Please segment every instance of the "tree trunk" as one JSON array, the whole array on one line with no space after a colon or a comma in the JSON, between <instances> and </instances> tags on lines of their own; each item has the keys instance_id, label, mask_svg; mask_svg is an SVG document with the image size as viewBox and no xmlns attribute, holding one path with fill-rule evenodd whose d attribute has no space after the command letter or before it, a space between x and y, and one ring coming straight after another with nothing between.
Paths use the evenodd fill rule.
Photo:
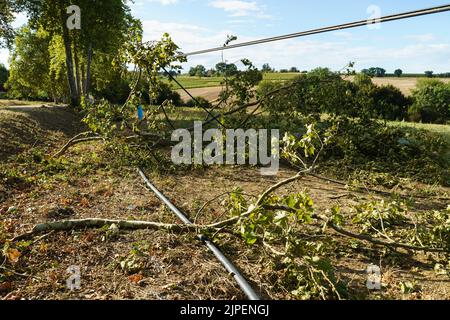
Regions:
<instances>
[{"instance_id":1,"label":"tree trunk","mask_svg":"<svg viewBox=\"0 0 450 320\"><path fill-rule=\"evenodd\" d=\"M84 89L84 93L86 96L86 98L89 94L91 82L91 72L92 56L93 52L92 51L92 42L89 46L87 64L86 75L86 79Z\"/></svg>"},{"instance_id":2,"label":"tree trunk","mask_svg":"<svg viewBox=\"0 0 450 320\"><path fill-rule=\"evenodd\" d=\"M81 97L83 89L81 85L80 69L80 65L77 47L78 46L74 45L74 52L75 70L76 77L77 91L78 97Z\"/></svg>"},{"instance_id":3,"label":"tree trunk","mask_svg":"<svg viewBox=\"0 0 450 320\"><path fill-rule=\"evenodd\" d=\"M81 72L81 80L83 92L83 95L86 96L86 85L85 87L86 79L86 68L85 63L86 62L82 61L80 66Z\"/></svg>"},{"instance_id":4,"label":"tree trunk","mask_svg":"<svg viewBox=\"0 0 450 320\"><path fill-rule=\"evenodd\" d=\"M61 12L61 16L63 33L63 39L65 48L66 58L67 73L70 93L70 105L73 107L79 106L80 101L78 95L76 82L74 74L74 70L72 50L71 42L68 27L67 29L65 18L65 12L62 8Z\"/></svg>"}]
</instances>

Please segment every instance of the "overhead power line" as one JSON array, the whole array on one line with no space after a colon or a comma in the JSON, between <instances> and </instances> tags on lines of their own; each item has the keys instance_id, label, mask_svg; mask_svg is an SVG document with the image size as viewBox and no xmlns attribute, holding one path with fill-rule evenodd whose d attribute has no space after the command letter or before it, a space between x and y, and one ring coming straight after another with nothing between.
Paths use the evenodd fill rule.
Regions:
<instances>
[{"instance_id":1,"label":"overhead power line","mask_svg":"<svg viewBox=\"0 0 450 320\"><path fill-rule=\"evenodd\" d=\"M359 27L376 23L382 23L416 17L450 11L450 4L446 5L397 14L368 20L363 20L355 22L316 29L268 38L246 42L225 46L219 47L187 53L183 53L180 55L186 57L191 56L226 50L262 44L272 42L307 36L317 34Z\"/></svg>"}]
</instances>

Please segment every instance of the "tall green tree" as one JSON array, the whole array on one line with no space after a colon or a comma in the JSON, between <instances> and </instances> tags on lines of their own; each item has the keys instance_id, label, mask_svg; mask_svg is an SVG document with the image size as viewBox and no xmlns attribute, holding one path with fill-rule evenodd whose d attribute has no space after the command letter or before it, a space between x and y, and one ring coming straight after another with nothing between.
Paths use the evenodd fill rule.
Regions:
<instances>
[{"instance_id":1,"label":"tall green tree","mask_svg":"<svg viewBox=\"0 0 450 320\"><path fill-rule=\"evenodd\" d=\"M20 29L17 34L14 48L11 58L10 75L7 84L8 94L14 98L35 99L51 99L55 101L59 101L64 99L64 94L61 93L65 87L65 81L59 81L57 75L66 72L61 69L61 65L57 69L54 65L52 70L53 59L50 50L52 39L48 33L42 29L35 31L27 26ZM53 45L57 47L62 43L58 43Z\"/></svg>"},{"instance_id":2,"label":"tall green tree","mask_svg":"<svg viewBox=\"0 0 450 320\"><path fill-rule=\"evenodd\" d=\"M75 53L75 62L77 69L81 69L80 73L82 78L77 82L82 83L81 91L85 94L89 93L91 85L91 72L92 62L95 56L104 61L116 55L120 48L127 39L127 33L135 21L132 17L129 8L124 0L99 0L95 1L89 0L79 0L77 2L81 9L82 14L81 29L77 34L76 45L77 49ZM81 66L79 60L78 55L81 55Z\"/></svg>"},{"instance_id":3,"label":"tall green tree","mask_svg":"<svg viewBox=\"0 0 450 320\"><path fill-rule=\"evenodd\" d=\"M2 64L0 64L0 92L5 90L5 88L4 86L7 81L9 76L9 72L7 68Z\"/></svg>"},{"instance_id":4,"label":"tall green tree","mask_svg":"<svg viewBox=\"0 0 450 320\"><path fill-rule=\"evenodd\" d=\"M0 0L0 47L10 46L13 38L14 33L11 24L14 19L14 8L13 1L9 0Z\"/></svg>"},{"instance_id":5,"label":"tall green tree","mask_svg":"<svg viewBox=\"0 0 450 320\"><path fill-rule=\"evenodd\" d=\"M26 5L25 9L28 13L35 28L40 26L52 36L61 36L65 53L66 69L71 105L79 105L82 94L86 94L90 91L92 62L96 55L109 55L114 57L126 38L127 28L133 21L126 0L75 0L36 0ZM68 30L67 22L70 16L67 12L67 8L72 5L77 5L81 11L81 29Z\"/></svg>"},{"instance_id":6,"label":"tall green tree","mask_svg":"<svg viewBox=\"0 0 450 320\"><path fill-rule=\"evenodd\" d=\"M262 68L262 72L265 73L269 73L274 71L274 69L267 63L265 64L263 64Z\"/></svg>"},{"instance_id":7,"label":"tall green tree","mask_svg":"<svg viewBox=\"0 0 450 320\"><path fill-rule=\"evenodd\" d=\"M400 77L403 75L403 71L400 69L396 69L394 72L395 76Z\"/></svg>"}]
</instances>

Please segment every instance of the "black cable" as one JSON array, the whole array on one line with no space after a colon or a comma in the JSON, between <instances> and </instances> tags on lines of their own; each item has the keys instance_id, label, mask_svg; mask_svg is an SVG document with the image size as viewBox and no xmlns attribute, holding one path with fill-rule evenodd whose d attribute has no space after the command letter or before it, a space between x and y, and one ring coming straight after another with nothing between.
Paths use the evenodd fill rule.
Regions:
<instances>
[{"instance_id":1,"label":"black cable","mask_svg":"<svg viewBox=\"0 0 450 320\"><path fill-rule=\"evenodd\" d=\"M261 44L277 41L301 37L317 34L340 30L348 29L376 23L383 23L398 20L405 19L427 15L450 11L450 4L446 5L397 14L391 15L369 20L363 20L344 24L326 27L295 33L257 40L242 43L214 48L186 53L180 55L185 57L226 50Z\"/></svg>"},{"instance_id":2,"label":"black cable","mask_svg":"<svg viewBox=\"0 0 450 320\"><path fill-rule=\"evenodd\" d=\"M198 237L204 244L212 252L225 268L235 279L238 284L249 300L255 301L260 300L260 298L245 278L240 272L233 264L217 247L213 242L203 235L199 235ZM185 214L178 209L169 199L152 184L146 176L142 169L137 168L138 172L146 184L155 194L171 211L175 213L182 222L187 225L192 225L192 222L187 218Z\"/></svg>"}]
</instances>

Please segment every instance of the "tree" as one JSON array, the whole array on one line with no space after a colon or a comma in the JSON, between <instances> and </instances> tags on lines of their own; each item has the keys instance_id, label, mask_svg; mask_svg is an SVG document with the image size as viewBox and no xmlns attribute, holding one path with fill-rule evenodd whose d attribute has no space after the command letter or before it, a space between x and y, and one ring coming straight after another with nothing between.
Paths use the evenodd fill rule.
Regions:
<instances>
[{"instance_id":1,"label":"tree","mask_svg":"<svg viewBox=\"0 0 450 320\"><path fill-rule=\"evenodd\" d=\"M425 71L425 73L426 77L431 78L433 78L434 71Z\"/></svg>"},{"instance_id":2,"label":"tree","mask_svg":"<svg viewBox=\"0 0 450 320\"><path fill-rule=\"evenodd\" d=\"M394 72L395 76L400 77L402 76L403 72L401 69L396 69Z\"/></svg>"},{"instance_id":3,"label":"tree","mask_svg":"<svg viewBox=\"0 0 450 320\"><path fill-rule=\"evenodd\" d=\"M378 67L372 67L368 69L363 69L361 72L364 74L368 75L372 77L384 77L386 73L386 70L382 68Z\"/></svg>"},{"instance_id":4,"label":"tree","mask_svg":"<svg viewBox=\"0 0 450 320\"><path fill-rule=\"evenodd\" d=\"M190 75L188 76L194 77L196 75L197 71L196 67L191 67L188 73Z\"/></svg>"},{"instance_id":5,"label":"tree","mask_svg":"<svg viewBox=\"0 0 450 320\"><path fill-rule=\"evenodd\" d=\"M13 30L11 26L11 23L14 19L12 5L12 1L1 0L0 3L0 47L10 46L13 35Z\"/></svg>"},{"instance_id":6,"label":"tree","mask_svg":"<svg viewBox=\"0 0 450 320\"><path fill-rule=\"evenodd\" d=\"M234 64L229 64L222 62L217 64L215 70L216 68L217 73L221 75L222 76L231 76L235 75L238 71L238 69L236 65Z\"/></svg>"},{"instance_id":7,"label":"tree","mask_svg":"<svg viewBox=\"0 0 450 320\"><path fill-rule=\"evenodd\" d=\"M205 77L207 74L207 69L202 65L198 65L195 67L191 67L190 71L189 72L189 76L194 77L194 76L201 77Z\"/></svg>"},{"instance_id":8,"label":"tree","mask_svg":"<svg viewBox=\"0 0 450 320\"><path fill-rule=\"evenodd\" d=\"M3 91L5 91L5 87L4 86L7 81L9 76L9 72L6 67L2 64L0 64L0 92Z\"/></svg>"},{"instance_id":9,"label":"tree","mask_svg":"<svg viewBox=\"0 0 450 320\"><path fill-rule=\"evenodd\" d=\"M294 73L299 73L300 72L297 67L291 67L289 71L289 72Z\"/></svg>"},{"instance_id":10,"label":"tree","mask_svg":"<svg viewBox=\"0 0 450 320\"><path fill-rule=\"evenodd\" d=\"M376 68L371 68L370 67L369 72L372 74L376 77L384 77L386 73L386 70L382 68L378 67L374 67Z\"/></svg>"},{"instance_id":11,"label":"tree","mask_svg":"<svg viewBox=\"0 0 450 320\"><path fill-rule=\"evenodd\" d=\"M450 119L450 84L434 79L421 79L417 85L417 89L413 93L414 104L410 109L410 114L413 120L429 123L447 123Z\"/></svg>"},{"instance_id":12,"label":"tree","mask_svg":"<svg viewBox=\"0 0 450 320\"><path fill-rule=\"evenodd\" d=\"M62 51L62 61L58 64L57 52L53 58L50 52L50 47L61 48L62 43L62 39L53 39L42 28L37 31L32 30L27 26L19 30L16 37L14 50L11 57L10 75L7 83L8 95L15 98L32 99L52 99L56 101L64 99L64 93L60 93L66 88L64 81L61 81L60 77L65 74L65 64L60 64L64 62L64 54Z\"/></svg>"},{"instance_id":13,"label":"tree","mask_svg":"<svg viewBox=\"0 0 450 320\"><path fill-rule=\"evenodd\" d=\"M205 67L202 65L198 65L196 68L196 76L199 77L205 77L207 72Z\"/></svg>"},{"instance_id":14,"label":"tree","mask_svg":"<svg viewBox=\"0 0 450 320\"><path fill-rule=\"evenodd\" d=\"M81 30L69 30L66 23L69 16L67 9L73 2L69 0L41 0L25 2L24 7L30 17L32 28L41 27L52 36L61 36L65 52L66 68L71 104L75 106L79 104L83 93L87 95L90 85L92 60L96 53L115 56L125 40L128 29L136 24L129 14L130 10L126 5L124 0L100 0L96 1L80 0L76 3L82 11ZM110 57L109 62L115 60Z\"/></svg>"},{"instance_id":15,"label":"tree","mask_svg":"<svg viewBox=\"0 0 450 320\"><path fill-rule=\"evenodd\" d=\"M262 68L262 72L265 73L269 73L274 71L274 69L272 69L268 63L267 63L263 65Z\"/></svg>"}]
</instances>

